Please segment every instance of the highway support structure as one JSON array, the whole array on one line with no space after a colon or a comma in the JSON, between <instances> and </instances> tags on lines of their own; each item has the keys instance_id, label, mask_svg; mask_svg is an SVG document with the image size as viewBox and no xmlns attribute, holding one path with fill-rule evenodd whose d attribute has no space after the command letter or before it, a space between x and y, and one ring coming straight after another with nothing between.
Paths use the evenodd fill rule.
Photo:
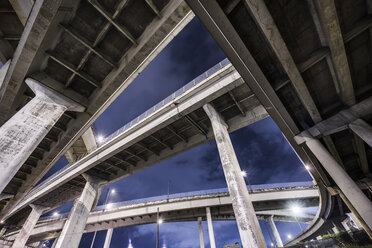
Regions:
<instances>
[{"instance_id":1,"label":"highway support structure","mask_svg":"<svg viewBox=\"0 0 372 248\"><path fill-rule=\"evenodd\" d=\"M17 236L12 246L12 248L16 248L25 247L26 243L34 228L39 218L46 209L43 207L35 205L31 205L32 210L22 227L21 230Z\"/></svg>"},{"instance_id":2,"label":"highway support structure","mask_svg":"<svg viewBox=\"0 0 372 248\"><path fill-rule=\"evenodd\" d=\"M283 247L283 243L281 239L280 235L276 226L274 220L273 216L268 217L269 223L273 233L275 241L278 247Z\"/></svg>"},{"instance_id":3,"label":"highway support structure","mask_svg":"<svg viewBox=\"0 0 372 248\"><path fill-rule=\"evenodd\" d=\"M109 248L110 246L111 241L113 232L113 228L109 228L111 229L108 229L106 235L104 244L103 248Z\"/></svg>"},{"instance_id":4,"label":"highway support structure","mask_svg":"<svg viewBox=\"0 0 372 248\"><path fill-rule=\"evenodd\" d=\"M56 248L63 248L65 247L76 248L78 247L85 228L87 219L89 214L96 204L100 196L101 191L101 187L104 182L102 180L98 179L84 173L84 178L86 179L86 183L83 191L79 199L76 200L67 220L64 226L56 244Z\"/></svg>"},{"instance_id":5,"label":"highway support structure","mask_svg":"<svg viewBox=\"0 0 372 248\"><path fill-rule=\"evenodd\" d=\"M228 131L228 126L225 122L222 117L211 104L206 104L202 107L207 114L211 122L224 173L231 199L233 208L239 231L243 247L251 248L256 247L267 247L251 200L235 153Z\"/></svg>"},{"instance_id":6,"label":"highway support structure","mask_svg":"<svg viewBox=\"0 0 372 248\"><path fill-rule=\"evenodd\" d=\"M210 244L210 248L216 248L214 232L213 227L211 213L210 207L207 207L206 210L206 214L208 227L208 231Z\"/></svg>"},{"instance_id":7,"label":"highway support structure","mask_svg":"<svg viewBox=\"0 0 372 248\"><path fill-rule=\"evenodd\" d=\"M198 221L199 238L200 244L200 248L205 248L204 237L202 226L202 217L198 217L197 221Z\"/></svg>"},{"instance_id":8,"label":"highway support structure","mask_svg":"<svg viewBox=\"0 0 372 248\"><path fill-rule=\"evenodd\" d=\"M66 110L82 112L85 109L79 104L58 93L39 82L29 78L25 80L27 84L32 90L36 96L30 101L19 111L4 124L0 128L0 167L2 172L0 175L0 193L1 193L19 169Z\"/></svg>"},{"instance_id":9,"label":"highway support structure","mask_svg":"<svg viewBox=\"0 0 372 248\"><path fill-rule=\"evenodd\" d=\"M372 237L372 203L362 191L351 177L347 173L343 168L318 139L324 136L349 128L357 135L368 144L370 145L372 134L372 128L365 122L361 118L366 115L371 114L372 110L372 97L370 97L365 100L352 106L348 109L344 110L329 118L318 123L314 126L302 132L295 137L296 142L300 145L306 145L309 149L319 161L331 177L335 182L339 189L340 196L358 220L371 239Z\"/></svg>"}]
</instances>

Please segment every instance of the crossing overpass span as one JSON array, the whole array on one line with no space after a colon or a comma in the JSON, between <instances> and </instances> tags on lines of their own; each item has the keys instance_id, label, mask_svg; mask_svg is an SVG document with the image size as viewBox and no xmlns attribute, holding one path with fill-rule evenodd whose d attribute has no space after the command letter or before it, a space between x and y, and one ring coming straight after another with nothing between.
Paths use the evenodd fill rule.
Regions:
<instances>
[{"instance_id":1,"label":"crossing overpass span","mask_svg":"<svg viewBox=\"0 0 372 248\"><path fill-rule=\"evenodd\" d=\"M230 132L267 117L267 113L255 97L228 60L224 60L186 85L182 88L120 129L107 139L104 144L75 163L66 167L36 187L10 212L14 217L11 222L17 223L16 218L21 218L22 214L13 215L32 203L42 206L54 208L78 197L83 189L85 182L82 173L92 174L98 176L108 184L137 172L148 167L213 139L214 137L209 120L202 108L205 103L211 102L225 118L229 126Z\"/></svg>"},{"instance_id":2,"label":"crossing overpass span","mask_svg":"<svg viewBox=\"0 0 372 248\"><path fill-rule=\"evenodd\" d=\"M199 217L205 218L205 208L210 206L213 220L235 220L234 214L231 204L231 199L226 188L222 189L208 190L175 194L157 197L153 197L109 204L98 206L89 215L86 227L84 232L90 232L135 225L155 223L158 209L160 214L160 218L165 222L195 221ZM254 185L249 187L257 216L263 220L273 215L275 221L304 222L308 223L316 216L304 213L299 214L295 217L291 209L292 204L297 204L303 207L317 207L319 204L319 195L318 188L311 182L297 182L295 183L284 183L261 185ZM68 213L62 214L57 217L49 216L40 218L31 235L29 243L53 238L58 236L66 220ZM7 239L11 240L15 238L17 232L7 234Z\"/></svg>"}]
</instances>

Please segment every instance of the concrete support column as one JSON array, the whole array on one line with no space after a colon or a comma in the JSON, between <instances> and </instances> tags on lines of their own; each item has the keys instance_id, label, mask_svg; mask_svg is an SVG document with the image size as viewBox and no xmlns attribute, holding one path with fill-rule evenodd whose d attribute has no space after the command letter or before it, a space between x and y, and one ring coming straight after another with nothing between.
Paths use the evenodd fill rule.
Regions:
<instances>
[{"instance_id":1,"label":"concrete support column","mask_svg":"<svg viewBox=\"0 0 372 248\"><path fill-rule=\"evenodd\" d=\"M371 147L372 147L372 128L368 123L361 119L358 119L349 124L349 128L356 134Z\"/></svg>"},{"instance_id":2,"label":"concrete support column","mask_svg":"<svg viewBox=\"0 0 372 248\"><path fill-rule=\"evenodd\" d=\"M214 233L212 221L211 212L209 207L206 208L206 213L208 228L209 237L210 243L210 247L212 248L216 248L215 242L215 238Z\"/></svg>"},{"instance_id":3,"label":"concrete support column","mask_svg":"<svg viewBox=\"0 0 372 248\"><path fill-rule=\"evenodd\" d=\"M15 240L12 246L14 248L26 247L25 246L27 241L39 218L42 214L45 209L44 207L33 205L31 205L32 210L30 214L22 227Z\"/></svg>"},{"instance_id":4,"label":"concrete support column","mask_svg":"<svg viewBox=\"0 0 372 248\"><path fill-rule=\"evenodd\" d=\"M51 247L51 248L55 248L58 241L58 238L56 238L53 243Z\"/></svg>"},{"instance_id":5,"label":"concrete support column","mask_svg":"<svg viewBox=\"0 0 372 248\"><path fill-rule=\"evenodd\" d=\"M56 248L63 248L67 247L72 248L76 248L78 247L85 228L87 219L89 214L94 207L94 205L100 194L100 188L103 182L96 178L87 175L83 175L87 181L85 185L84 189L79 199L75 200L74 205L58 239L56 246Z\"/></svg>"},{"instance_id":6,"label":"concrete support column","mask_svg":"<svg viewBox=\"0 0 372 248\"><path fill-rule=\"evenodd\" d=\"M356 227L358 229L363 229L363 227L359 221L356 217L354 213L351 212L351 213L346 214L349 216Z\"/></svg>"},{"instance_id":7,"label":"concrete support column","mask_svg":"<svg viewBox=\"0 0 372 248\"><path fill-rule=\"evenodd\" d=\"M361 217L360 221L364 229L371 238L372 236L372 203L353 180L350 177L347 173L339 164L318 139L312 137L310 133L304 131L301 136L296 136L297 143L305 142L307 146L312 152L335 182L341 191L339 196L344 197L343 200L349 201L352 206L360 217Z\"/></svg>"},{"instance_id":8,"label":"concrete support column","mask_svg":"<svg viewBox=\"0 0 372 248\"><path fill-rule=\"evenodd\" d=\"M278 247L283 247L283 243L281 239L280 235L278 231L274 221L273 216L270 216L269 219L269 223L273 233L276 243Z\"/></svg>"},{"instance_id":9,"label":"concrete support column","mask_svg":"<svg viewBox=\"0 0 372 248\"><path fill-rule=\"evenodd\" d=\"M221 116L217 112L212 105L206 103L203 108L211 121L214 134L222 165L230 195L235 216L237 222L241 240L242 242L242 246L247 248L256 247L267 247L257 218L239 165L234 149L232 145L228 131L228 127Z\"/></svg>"},{"instance_id":10,"label":"concrete support column","mask_svg":"<svg viewBox=\"0 0 372 248\"><path fill-rule=\"evenodd\" d=\"M202 217L198 217L198 222L199 232L200 248L205 248L204 238L202 226Z\"/></svg>"},{"instance_id":11,"label":"concrete support column","mask_svg":"<svg viewBox=\"0 0 372 248\"><path fill-rule=\"evenodd\" d=\"M104 244L103 248L109 248L110 246L111 241L113 232L113 228L111 228L107 230L107 234L106 235Z\"/></svg>"},{"instance_id":12,"label":"concrete support column","mask_svg":"<svg viewBox=\"0 0 372 248\"><path fill-rule=\"evenodd\" d=\"M28 86L32 89L36 96L2 126L0 128L0 194L6 186L27 159L57 121L66 110L75 111L82 111L85 109L80 105L38 82L32 79L25 79Z\"/></svg>"}]
</instances>

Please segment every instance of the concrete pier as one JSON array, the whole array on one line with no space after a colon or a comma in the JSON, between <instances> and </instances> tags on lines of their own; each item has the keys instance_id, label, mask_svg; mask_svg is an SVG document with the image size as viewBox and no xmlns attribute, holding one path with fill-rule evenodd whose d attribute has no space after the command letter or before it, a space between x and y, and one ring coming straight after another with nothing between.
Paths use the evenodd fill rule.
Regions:
<instances>
[{"instance_id":1,"label":"concrete pier","mask_svg":"<svg viewBox=\"0 0 372 248\"><path fill-rule=\"evenodd\" d=\"M198 217L198 222L199 232L200 248L205 248L204 238L202 224L202 218L200 217Z\"/></svg>"},{"instance_id":2,"label":"concrete pier","mask_svg":"<svg viewBox=\"0 0 372 248\"><path fill-rule=\"evenodd\" d=\"M23 225L12 246L12 248L16 248L25 247L26 243L34 228L39 218L42 214L45 209L44 207L33 205L31 205L32 210L26 221Z\"/></svg>"},{"instance_id":3,"label":"concrete pier","mask_svg":"<svg viewBox=\"0 0 372 248\"><path fill-rule=\"evenodd\" d=\"M266 244L248 192L232 143L228 131L228 127L224 120L214 108L211 104L205 104L203 108L211 121L214 134L222 165L231 199L232 199L232 204L240 235L243 247L251 248L256 247L266 247Z\"/></svg>"},{"instance_id":4,"label":"concrete pier","mask_svg":"<svg viewBox=\"0 0 372 248\"><path fill-rule=\"evenodd\" d=\"M109 248L110 246L111 241L113 232L113 228L109 228L111 229L108 229L106 235L104 244L103 248Z\"/></svg>"},{"instance_id":5,"label":"concrete pier","mask_svg":"<svg viewBox=\"0 0 372 248\"><path fill-rule=\"evenodd\" d=\"M362 224L364 229L371 238L372 236L372 203L353 180L334 158L322 144L319 140L311 136L311 134L307 132L303 132L300 136L296 136L296 141L299 143L305 142L307 146L324 167L324 168L332 178L335 182L342 192L339 194L345 196L346 200L350 202L352 206L357 212L361 218L363 223Z\"/></svg>"},{"instance_id":6,"label":"concrete pier","mask_svg":"<svg viewBox=\"0 0 372 248\"><path fill-rule=\"evenodd\" d=\"M216 248L214 232L213 227L212 221L211 212L209 207L206 208L206 213L208 228L209 238L210 244L210 248Z\"/></svg>"},{"instance_id":7,"label":"concrete pier","mask_svg":"<svg viewBox=\"0 0 372 248\"><path fill-rule=\"evenodd\" d=\"M55 248L63 248L67 247L72 248L76 248L78 247L85 228L87 219L89 214L94 206L97 198L99 198L102 181L96 178L94 178L85 174L84 176L87 181L85 185L84 189L79 199L76 200L68 218L65 223Z\"/></svg>"},{"instance_id":8,"label":"concrete pier","mask_svg":"<svg viewBox=\"0 0 372 248\"><path fill-rule=\"evenodd\" d=\"M273 216L270 216L269 219L269 223L273 233L276 243L278 247L283 247L283 243L281 239L280 235L274 221Z\"/></svg>"},{"instance_id":9,"label":"concrete pier","mask_svg":"<svg viewBox=\"0 0 372 248\"><path fill-rule=\"evenodd\" d=\"M84 109L81 105L65 97L36 81L28 78L26 81L27 85L32 89L36 96L2 126L0 128L0 172L0 193L1 193L19 169L50 130L53 126L66 110L75 111L83 111Z\"/></svg>"}]
</instances>

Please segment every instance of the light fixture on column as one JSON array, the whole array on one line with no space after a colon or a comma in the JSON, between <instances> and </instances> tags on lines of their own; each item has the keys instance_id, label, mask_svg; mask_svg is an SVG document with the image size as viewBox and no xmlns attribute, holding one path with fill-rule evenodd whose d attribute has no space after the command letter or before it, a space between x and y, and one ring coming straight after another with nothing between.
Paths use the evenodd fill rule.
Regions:
<instances>
[{"instance_id":1,"label":"light fixture on column","mask_svg":"<svg viewBox=\"0 0 372 248\"><path fill-rule=\"evenodd\" d=\"M292 238L292 235L291 234L287 234L287 238L290 239Z\"/></svg>"},{"instance_id":2,"label":"light fixture on column","mask_svg":"<svg viewBox=\"0 0 372 248\"><path fill-rule=\"evenodd\" d=\"M113 188L111 191L112 194L115 194L116 192L115 188L114 190Z\"/></svg>"},{"instance_id":3,"label":"light fixture on column","mask_svg":"<svg viewBox=\"0 0 372 248\"><path fill-rule=\"evenodd\" d=\"M162 224L163 222L162 218L161 220L160 218L158 221L158 224Z\"/></svg>"},{"instance_id":4,"label":"light fixture on column","mask_svg":"<svg viewBox=\"0 0 372 248\"><path fill-rule=\"evenodd\" d=\"M242 170L241 173L244 178L247 177L247 172L244 170Z\"/></svg>"},{"instance_id":5,"label":"light fixture on column","mask_svg":"<svg viewBox=\"0 0 372 248\"><path fill-rule=\"evenodd\" d=\"M59 215L59 213L57 211L53 213L54 218L55 217L58 217Z\"/></svg>"}]
</instances>

